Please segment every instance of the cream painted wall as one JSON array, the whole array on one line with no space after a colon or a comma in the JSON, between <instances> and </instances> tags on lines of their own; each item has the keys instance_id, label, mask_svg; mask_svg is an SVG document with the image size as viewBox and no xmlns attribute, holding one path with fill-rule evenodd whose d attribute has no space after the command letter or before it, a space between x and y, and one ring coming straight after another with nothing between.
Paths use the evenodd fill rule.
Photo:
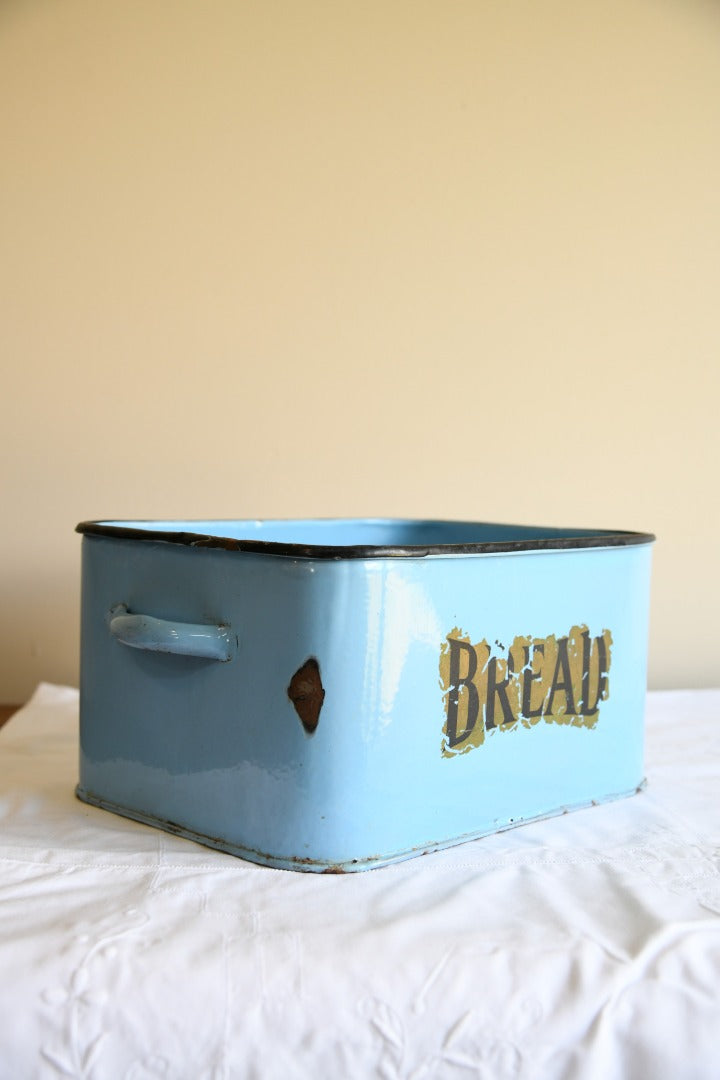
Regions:
<instances>
[{"instance_id":1,"label":"cream painted wall","mask_svg":"<svg viewBox=\"0 0 720 1080\"><path fill-rule=\"evenodd\" d=\"M80 519L108 517L408 515L647 529L656 533L649 682L656 687L720 684L717 660L720 299L720 5L694 0L480 0L474 2L166 0L7 0L0 8L0 343L3 377L3 541L0 700L22 700L40 679L77 682L80 539L72 531Z\"/></svg>"}]
</instances>

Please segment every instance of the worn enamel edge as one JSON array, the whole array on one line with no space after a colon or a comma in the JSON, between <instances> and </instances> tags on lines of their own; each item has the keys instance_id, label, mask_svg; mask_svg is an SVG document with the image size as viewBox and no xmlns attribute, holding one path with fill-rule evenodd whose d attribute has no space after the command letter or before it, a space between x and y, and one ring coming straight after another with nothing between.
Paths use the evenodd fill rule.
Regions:
<instances>
[{"instance_id":1,"label":"worn enamel edge","mask_svg":"<svg viewBox=\"0 0 720 1080\"><path fill-rule=\"evenodd\" d=\"M95 795L78 784L75 790L77 798L88 804L196 842L204 846L275 869L331 874L341 874L381 868L387 865L445 849L522 826L635 795L645 789L646 781L644 777L637 786L628 790L561 806L534 816L515 819L478 831L439 841L420 844L416 847L384 855L377 855L335 863L303 857L274 856L263 852L233 844L220 838L209 837L180 825L123 806Z\"/></svg>"},{"instance_id":2,"label":"worn enamel edge","mask_svg":"<svg viewBox=\"0 0 720 1080\"><path fill-rule=\"evenodd\" d=\"M185 545L194 548L205 548L282 557L336 560L390 558L423 558L435 555L486 555L621 547L650 544L656 539L653 533L609 529L590 535L460 543L373 545L357 544L347 545L307 544L292 542L251 539L236 539L184 530L160 530L139 528L139 522L125 524L118 522L111 524L101 521L82 521L76 527L75 532L89 536ZM409 519L396 519L396 523L411 523ZM438 525L454 523L438 521ZM354 519L344 519L349 525ZM190 520L177 523L188 525Z\"/></svg>"}]
</instances>

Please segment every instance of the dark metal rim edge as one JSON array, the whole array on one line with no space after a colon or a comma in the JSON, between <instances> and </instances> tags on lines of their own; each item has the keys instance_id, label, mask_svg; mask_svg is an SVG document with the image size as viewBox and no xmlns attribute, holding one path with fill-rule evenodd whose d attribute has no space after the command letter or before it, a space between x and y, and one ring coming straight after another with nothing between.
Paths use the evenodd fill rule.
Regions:
<instances>
[{"instance_id":1,"label":"dark metal rim edge","mask_svg":"<svg viewBox=\"0 0 720 1080\"><path fill-rule=\"evenodd\" d=\"M601 535L462 544L414 545L383 546L377 545L311 545L255 540L240 540L190 532L163 531L104 524L94 521L86 521L78 524L75 531L83 535L125 539L173 543L196 548L207 548L284 557L332 560L387 558L419 558L435 555L460 555L505 553L533 551L616 547L647 544L655 541L655 534L638 532L613 530Z\"/></svg>"},{"instance_id":2,"label":"dark metal rim edge","mask_svg":"<svg viewBox=\"0 0 720 1080\"><path fill-rule=\"evenodd\" d=\"M75 789L75 795L82 802L182 837L208 847L252 862L257 865L282 870L331 874L370 871L470 842L536 822L546 820L581 809L595 807L640 793L645 789L647 782L644 777L635 787L569 805L562 805L529 817L503 823L499 828L475 830L455 836L382 855L377 855L336 862L306 857L275 856L216 837L209 837L190 828L139 810L135 810L108 800L89 791L79 782Z\"/></svg>"}]
</instances>

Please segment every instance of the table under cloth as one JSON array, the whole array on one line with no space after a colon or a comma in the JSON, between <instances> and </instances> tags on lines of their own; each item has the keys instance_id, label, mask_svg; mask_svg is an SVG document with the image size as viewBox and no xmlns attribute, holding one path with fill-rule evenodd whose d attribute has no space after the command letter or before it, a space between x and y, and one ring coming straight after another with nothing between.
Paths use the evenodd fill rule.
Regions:
<instances>
[{"instance_id":1,"label":"table under cloth","mask_svg":"<svg viewBox=\"0 0 720 1080\"><path fill-rule=\"evenodd\" d=\"M382 869L341 876L289 872L257 866L77 801L78 695L73 689L44 684L0 734L0 1077L15 1080L60 1076L92 1080L198 1078L445 1080L520 1078L678 1080L720 1077L720 691L655 692L647 695L646 789L637 796L526 826Z\"/></svg>"}]
</instances>

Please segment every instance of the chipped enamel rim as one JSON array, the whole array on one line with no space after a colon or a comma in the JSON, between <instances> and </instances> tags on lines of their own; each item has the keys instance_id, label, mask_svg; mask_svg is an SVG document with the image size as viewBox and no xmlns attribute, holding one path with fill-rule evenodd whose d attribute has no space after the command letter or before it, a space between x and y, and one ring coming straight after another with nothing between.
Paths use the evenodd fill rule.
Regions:
<instances>
[{"instance_id":1,"label":"chipped enamel rim","mask_svg":"<svg viewBox=\"0 0 720 1080\"><path fill-rule=\"evenodd\" d=\"M654 543L654 533L610 530L578 536L555 536L502 541L421 545L404 544L392 545L325 545L233 538L184 530L163 530L139 527L143 522L83 521L76 526L76 531L82 535L171 543L196 548L210 548L282 557L336 560L386 558L419 558L436 555L463 555L621 547ZM421 523L413 519L314 519L312 523L321 527L325 524L376 524L380 522L400 526L410 526ZM492 523L460 522L449 520L422 521L426 525L465 524L469 526ZM267 524L292 524L292 519L275 519ZM547 527L549 532L563 532L556 527ZM226 519L228 523L236 524L235 519ZM526 526L531 530L545 527ZM183 526L192 522L177 522Z\"/></svg>"}]
</instances>

